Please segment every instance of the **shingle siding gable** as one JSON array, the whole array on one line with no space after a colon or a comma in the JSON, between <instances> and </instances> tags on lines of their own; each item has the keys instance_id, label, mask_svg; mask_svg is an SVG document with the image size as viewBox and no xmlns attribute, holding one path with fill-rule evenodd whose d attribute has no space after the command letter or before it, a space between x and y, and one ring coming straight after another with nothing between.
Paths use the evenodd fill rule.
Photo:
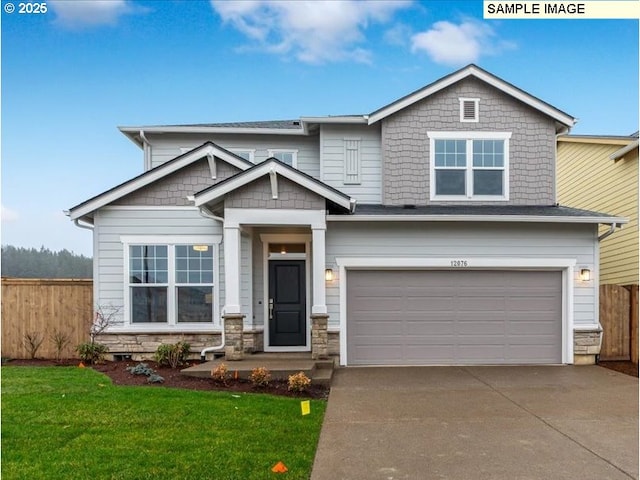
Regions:
<instances>
[{"instance_id":1,"label":"shingle siding gable","mask_svg":"<svg viewBox=\"0 0 640 480\"><path fill-rule=\"evenodd\" d=\"M383 190L383 203L389 205L401 205L405 204L426 205L434 202L429 202L429 144L428 131L461 131L512 132L510 143L510 197L507 205L550 205L555 203L555 125L552 119L477 79L467 78L382 120ZM460 122L460 97L479 98L479 121L472 123ZM482 202L488 204L505 204L505 202Z\"/></svg>"},{"instance_id":2,"label":"shingle siding gable","mask_svg":"<svg viewBox=\"0 0 640 480\"><path fill-rule=\"evenodd\" d=\"M239 169L216 158L216 179L211 178L211 172L207 159L203 158L191 165L150 185L128 195L113 203L113 205L130 206L193 206L192 202L187 201L187 197L238 173Z\"/></svg>"}]
</instances>

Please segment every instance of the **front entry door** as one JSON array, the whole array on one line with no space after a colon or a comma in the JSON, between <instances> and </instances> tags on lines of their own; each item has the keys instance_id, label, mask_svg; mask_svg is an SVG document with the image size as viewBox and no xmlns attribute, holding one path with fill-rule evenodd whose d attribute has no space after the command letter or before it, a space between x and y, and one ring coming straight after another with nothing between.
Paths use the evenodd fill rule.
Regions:
<instances>
[{"instance_id":1,"label":"front entry door","mask_svg":"<svg viewBox=\"0 0 640 480\"><path fill-rule=\"evenodd\" d=\"M276 347L306 346L306 333L305 260L269 260L269 303L268 307L269 323L269 346Z\"/></svg>"}]
</instances>

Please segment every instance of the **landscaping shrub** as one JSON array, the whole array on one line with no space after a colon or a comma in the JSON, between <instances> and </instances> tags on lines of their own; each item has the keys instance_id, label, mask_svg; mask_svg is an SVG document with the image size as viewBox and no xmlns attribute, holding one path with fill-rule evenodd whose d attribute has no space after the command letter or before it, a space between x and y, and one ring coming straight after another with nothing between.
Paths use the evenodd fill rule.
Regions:
<instances>
[{"instance_id":1,"label":"landscaping shrub","mask_svg":"<svg viewBox=\"0 0 640 480\"><path fill-rule=\"evenodd\" d=\"M289 391L301 393L307 390L311 384L311 380L302 372L288 376L288 387Z\"/></svg>"},{"instance_id":2,"label":"landscaping shrub","mask_svg":"<svg viewBox=\"0 0 640 480\"><path fill-rule=\"evenodd\" d=\"M23 345L27 350L29 354L31 359L35 359L38 350L43 342L44 338L42 334L38 332L26 332L23 337Z\"/></svg>"},{"instance_id":3,"label":"landscaping shrub","mask_svg":"<svg viewBox=\"0 0 640 480\"><path fill-rule=\"evenodd\" d=\"M256 367L250 372L249 379L252 383L254 387L264 387L268 386L271 379L271 374L269 370L265 367Z\"/></svg>"},{"instance_id":4,"label":"landscaping shrub","mask_svg":"<svg viewBox=\"0 0 640 480\"><path fill-rule=\"evenodd\" d=\"M104 359L104 357L108 350L106 346L98 343L87 342L89 343L82 343L77 346L76 349L82 361L90 364L101 363Z\"/></svg>"},{"instance_id":5,"label":"landscaping shrub","mask_svg":"<svg viewBox=\"0 0 640 480\"><path fill-rule=\"evenodd\" d=\"M128 367L125 369L134 375L143 375L148 377L147 382L150 383L164 383L164 378L156 373L156 371L150 367L145 363L140 363L133 367Z\"/></svg>"},{"instance_id":6,"label":"landscaping shrub","mask_svg":"<svg viewBox=\"0 0 640 480\"><path fill-rule=\"evenodd\" d=\"M171 368L175 368L186 363L190 350L190 344L184 341L180 341L175 344L163 344L159 345L155 353L155 359L159 365L171 366Z\"/></svg>"},{"instance_id":7,"label":"landscaping shrub","mask_svg":"<svg viewBox=\"0 0 640 480\"><path fill-rule=\"evenodd\" d=\"M224 384L226 384L228 374L228 370L227 366L223 363L219 364L219 365L212 369L211 374L212 378L217 382Z\"/></svg>"},{"instance_id":8,"label":"landscaping shrub","mask_svg":"<svg viewBox=\"0 0 640 480\"><path fill-rule=\"evenodd\" d=\"M59 362L62 358L62 353L67 346L71 343L71 338L69 334L58 329L54 329L50 336L50 339L53 344L55 348L56 354L56 361Z\"/></svg>"}]
</instances>

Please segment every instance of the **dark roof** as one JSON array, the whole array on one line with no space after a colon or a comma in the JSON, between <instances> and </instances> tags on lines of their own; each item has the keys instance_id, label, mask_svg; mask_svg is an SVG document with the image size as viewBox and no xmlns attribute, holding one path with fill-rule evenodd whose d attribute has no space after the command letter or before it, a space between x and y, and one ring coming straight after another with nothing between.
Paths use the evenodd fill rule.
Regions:
<instances>
[{"instance_id":1,"label":"dark roof","mask_svg":"<svg viewBox=\"0 0 640 480\"><path fill-rule=\"evenodd\" d=\"M159 125L157 126L168 127L209 127L216 128L214 127L229 128L249 128L288 129L302 129L300 120L296 119L294 120L275 120L261 121L239 122L212 123L196 124Z\"/></svg>"},{"instance_id":2,"label":"dark roof","mask_svg":"<svg viewBox=\"0 0 640 480\"><path fill-rule=\"evenodd\" d=\"M614 217L613 215L561 206L514 206L510 205L498 206L441 205L419 206L390 206L380 205L358 204L354 214L363 216L368 215L374 216L379 215L430 215L445 216L452 215L467 216L471 215L484 216L525 216L558 217L576 217L593 218Z\"/></svg>"}]
</instances>

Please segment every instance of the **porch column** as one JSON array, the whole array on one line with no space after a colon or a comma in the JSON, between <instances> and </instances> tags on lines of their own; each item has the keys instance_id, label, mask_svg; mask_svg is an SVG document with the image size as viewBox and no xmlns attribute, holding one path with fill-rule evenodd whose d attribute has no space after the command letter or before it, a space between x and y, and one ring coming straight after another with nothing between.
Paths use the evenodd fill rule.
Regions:
<instances>
[{"instance_id":1,"label":"porch column","mask_svg":"<svg viewBox=\"0 0 640 480\"><path fill-rule=\"evenodd\" d=\"M225 301L223 318L225 335L225 356L227 360L242 360L244 351L243 338L243 330L244 316L241 312L240 297L240 251L241 247L239 226L224 226L224 257L225 279Z\"/></svg>"},{"instance_id":2,"label":"porch column","mask_svg":"<svg viewBox=\"0 0 640 480\"><path fill-rule=\"evenodd\" d=\"M238 226L224 226L224 258L225 280L225 303L224 307L225 315L230 314L241 314L240 302L240 231Z\"/></svg>"},{"instance_id":3,"label":"porch column","mask_svg":"<svg viewBox=\"0 0 640 480\"><path fill-rule=\"evenodd\" d=\"M326 301L325 276L325 227L320 228L314 226L312 229L312 250L313 254L312 258L313 270L312 268L313 290L313 297L312 314L327 314Z\"/></svg>"}]
</instances>

